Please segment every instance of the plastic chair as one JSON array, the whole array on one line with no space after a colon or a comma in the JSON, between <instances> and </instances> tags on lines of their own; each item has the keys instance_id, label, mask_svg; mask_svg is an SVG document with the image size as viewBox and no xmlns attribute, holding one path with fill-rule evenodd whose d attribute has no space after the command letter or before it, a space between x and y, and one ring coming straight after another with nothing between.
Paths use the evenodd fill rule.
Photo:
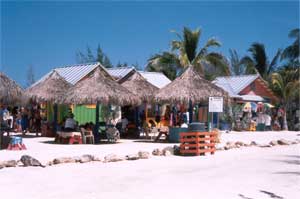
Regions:
<instances>
[{"instance_id":1,"label":"plastic chair","mask_svg":"<svg viewBox=\"0 0 300 199\"><path fill-rule=\"evenodd\" d=\"M88 131L84 128L81 128L81 130L82 140L83 144L87 144L87 140L90 144L94 144L95 143L94 140L94 136L92 131Z\"/></svg>"}]
</instances>

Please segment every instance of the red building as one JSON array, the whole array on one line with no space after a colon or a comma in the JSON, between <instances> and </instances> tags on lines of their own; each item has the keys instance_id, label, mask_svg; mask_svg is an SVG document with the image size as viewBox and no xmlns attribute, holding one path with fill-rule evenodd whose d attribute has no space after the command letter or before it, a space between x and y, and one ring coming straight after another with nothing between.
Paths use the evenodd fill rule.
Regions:
<instances>
[{"instance_id":1,"label":"red building","mask_svg":"<svg viewBox=\"0 0 300 199\"><path fill-rule=\"evenodd\" d=\"M264 80L262 79L260 75L256 74L254 75L250 75L232 76L218 77L212 82L214 83L218 86L222 88L229 93L230 97L242 102L250 101L257 102L261 101L268 102L275 104L278 100L278 99L269 87L268 83Z\"/></svg>"}]
</instances>

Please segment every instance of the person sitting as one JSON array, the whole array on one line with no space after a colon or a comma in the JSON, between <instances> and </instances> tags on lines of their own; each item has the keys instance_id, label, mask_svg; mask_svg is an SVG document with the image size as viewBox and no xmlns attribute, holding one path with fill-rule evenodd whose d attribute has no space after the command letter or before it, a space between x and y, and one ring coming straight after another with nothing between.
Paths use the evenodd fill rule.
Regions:
<instances>
[{"instance_id":1,"label":"person sitting","mask_svg":"<svg viewBox=\"0 0 300 199\"><path fill-rule=\"evenodd\" d=\"M74 118L74 115L72 114L70 114L68 118L67 118L65 122L64 131L70 132L75 130L76 128L77 123L76 122L73 118Z\"/></svg>"},{"instance_id":2,"label":"person sitting","mask_svg":"<svg viewBox=\"0 0 300 199\"><path fill-rule=\"evenodd\" d=\"M122 127L122 133L125 133L127 128L128 123L129 123L127 118L123 116L122 117L122 121L121 119Z\"/></svg>"},{"instance_id":3,"label":"person sitting","mask_svg":"<svg viewBox=\"0 0 300 199\"><path fill-rule=\"evenodd\" d=\"M4 123L5 121L11 130L13 127L13 116L12 116L7 108L6 107L3 111L3 117Z\"/></svg>"}]
</instances>

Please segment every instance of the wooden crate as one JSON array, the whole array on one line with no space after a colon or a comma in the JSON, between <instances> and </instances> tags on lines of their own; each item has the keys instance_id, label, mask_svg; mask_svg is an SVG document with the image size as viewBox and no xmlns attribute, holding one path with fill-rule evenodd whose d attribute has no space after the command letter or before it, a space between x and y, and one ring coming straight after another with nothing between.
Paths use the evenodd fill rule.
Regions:
<instances>
[{"instance_id":1,"label":"wooden crate","mask_svg":"<svg viewBox=\"0 0 300 199\"><path fill-rule=\"evenodd\" d=\"M217 135L217 133L215 132L183 132L181 133L180 134L180 153L184 155L188 154L197 155L204 155L205 153L209 153L214 154L215 150L215 143Z\"/></svg>"}]
</instances>

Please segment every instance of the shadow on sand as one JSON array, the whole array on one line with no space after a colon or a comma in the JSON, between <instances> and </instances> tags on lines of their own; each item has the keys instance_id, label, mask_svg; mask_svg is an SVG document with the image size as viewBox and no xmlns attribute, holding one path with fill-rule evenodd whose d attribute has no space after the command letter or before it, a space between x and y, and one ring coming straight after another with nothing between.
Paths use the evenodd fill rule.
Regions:
<instances>
[{"instance_id":1,"label":"shadow on sand","mask_svg":"<svg viewBox=\"0 0 300 199\"><path fill-rule=\"evenodd\" d=\"M265 194L269 196L270 198L279 199L284 199L284 197L277 195L274 193L267 191L263 190L259 190L260 192ZM242 194L239 194L237 195L243 199L256 199L254 198L248 197Z\"/></svg>"},{"instance_id":2,"label":"shadow on sand","mask_svg":"<svg viewBox=\"0 0 300 199\"><path fill-rule=\"evenodd\" d=\"M106 141L100 141L100 143L92 144L79 144L75 143L75 144L62 143L58 143L53 140L51 141L40 141L39 143L49 144L58 145L71 145L69 146L74 145L113 145L122 143L120 142L116 142L114 143Z\"/></svg>"}]
</instances>

